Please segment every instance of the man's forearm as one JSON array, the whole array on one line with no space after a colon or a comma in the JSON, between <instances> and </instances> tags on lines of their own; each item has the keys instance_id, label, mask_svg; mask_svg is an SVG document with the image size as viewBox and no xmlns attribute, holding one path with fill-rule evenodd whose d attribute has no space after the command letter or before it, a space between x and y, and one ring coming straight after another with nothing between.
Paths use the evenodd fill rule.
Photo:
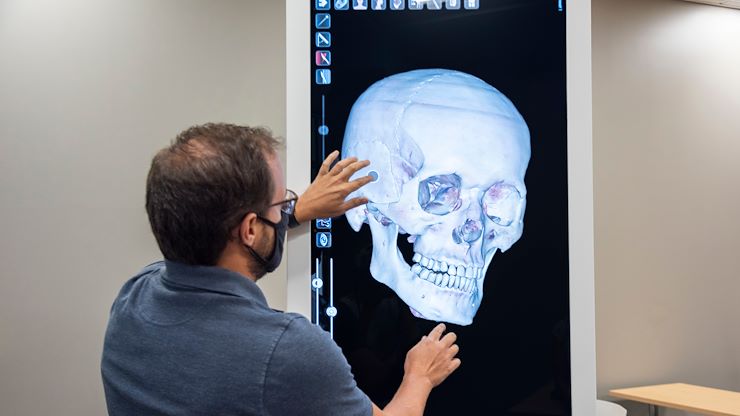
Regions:
<instances>
[{"instance_id":1,"label":"man's forearm","mask_svg":"<svg viewBox=\"0 0 740 416\"><path fill-rule=\"evenodd\" d=\"M430 381L425 378L404 377L400 386L392 400L383 410L383 414L387 416L422 416L424 412L425 406L429 395L433 387Z\"/></svg>"}]
</instances>

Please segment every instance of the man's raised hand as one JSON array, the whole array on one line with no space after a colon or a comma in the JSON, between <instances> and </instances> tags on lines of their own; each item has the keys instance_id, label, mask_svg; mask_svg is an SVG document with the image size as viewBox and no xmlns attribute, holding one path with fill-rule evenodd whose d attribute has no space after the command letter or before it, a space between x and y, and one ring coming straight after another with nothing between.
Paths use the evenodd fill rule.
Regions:
<instances>
[{"instance_id":1,"label":"man's raised hand","mask_svg":"<svg viewBox=\"0 0 740 416\"><path fill-rule=\"evenodd\" d=\"M373 181L372 176L364 176L351 181L349 180L356 172L370 164L367 160L360 161L354 157L347 158L337 162L332 168L332 165L339 155L339 151L333 151L324 161L315 179L297 201L295 213L296 220L300 223L318 218L324 218L335 217L343 214L348 210L367 203L367 198L359 197L345 200L350 193Z\"/></svg>"}]
</instances>

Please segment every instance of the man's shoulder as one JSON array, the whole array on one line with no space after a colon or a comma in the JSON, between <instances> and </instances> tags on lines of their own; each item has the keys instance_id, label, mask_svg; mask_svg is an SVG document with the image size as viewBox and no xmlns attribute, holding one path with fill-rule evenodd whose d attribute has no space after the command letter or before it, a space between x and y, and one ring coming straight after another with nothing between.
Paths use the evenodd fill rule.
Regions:
<instances>
[{"instance_id":1,"label":"man's shoulder","mask_svg":"<svg viewBox=\"0 0 740 416\"><path fill-rule=\"evenodd\" d=\"M129 288L133 285L138 281L146 278L152 276L157 276L162 274L166 269L165 262L160 260L151 263L145 266L125 283L123 287L124 289Z\"/></svg>"},{"instance_id":2,"label":"man's shoulder","mask_svg":"<svg viewBox=\"0 0 740 416\"><path fill-rule=\"evenodd\" d=\"M315 367L322 367L326 370L349 371L349 367L340 349L327 332L301 315L293 313L282 313L285 320L285 328L275 345L272 362L285 360L286 362L297 361L301 363L293 363L293 370L308 370L313 371Z\"/></svg>"},{"instance_id":3,"label":"man's shoulder","mask_svg":"<svg viewBox=\"0 0 740 416\"><path fill-rule=\"evenodd\" d=\"M314 336L317 334L317 330L322 332L319 327L312 323L304 316L297 313L289 312L273 311L277 314L281 315L285 320L287 325L285 331L295 335Z\"/></svg>"},{"instance_id":4,"label":"man's shoulder","mask_svg":"<svg viewBox=\"0 0 740 416\"><path fill-rule=\"evenodd\" d=\"M148 278L159 276L165 271L165 265L164 261L157 261L147 265L144 267L132 277L124 283L116 298L116 303L127 300L127 299L136 288L145 283Z\"/></svg>"},{"instance_id":5,"label":"man's shoulder","mask_svg":"<svg viewBox=\"0 0 740 416\"><path fill-rule=\"evenodd\" d=\"M298 341L302 345L304 349L310 349L315 347L322 348L329 346L338 348L327 332L318 326L310 322L307 318L300 314L287 312L282 313L277 312L281 314L286 324L285 330L282 338L283 343L294 341Z\"/></svg>"},{"instance_id":6,"label":"man's shoulder","mask_svg":"<svg viewBox=\"0 0 740 416\"><path fill-rule=\"evenodd\" d=\"M372 406L367 396L358 388L346 359L337 345L328 333L302 316L294 314L285 314L289 322L278 341L268 364L265 382L265 405L271 414L283 414L322 415L333 414L366 416L372 414Z\"/></svg>"}]
</instances>

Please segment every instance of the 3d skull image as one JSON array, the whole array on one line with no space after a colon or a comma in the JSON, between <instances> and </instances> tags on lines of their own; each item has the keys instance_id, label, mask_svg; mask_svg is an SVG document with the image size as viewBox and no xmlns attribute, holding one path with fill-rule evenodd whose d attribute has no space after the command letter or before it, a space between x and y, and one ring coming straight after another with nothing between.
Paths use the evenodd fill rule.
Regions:
<instances>
[{"instance_id":1,"label":"3d skull image","mask_svg":"<svg viewBox=\"0 0 740 416\"><path fill-rule=\"evenodd\" d=\"M530 140L528 126L511 101L495 88L469 74L445 69L427 69L407 72L391 76L373 84L355 102L347 123L342 149L342 156L370 160L371 165L356 173L355 177L369 174L378 178L349 197L366 196L370 202L347 212L346 216L351 227L357 232L364 222L369 224L374 242L370 270L375 279L393 289L417 317L463 325L471 324L482 299L484 277L496 251L508 250L522 235L526 196L524 178L530 155ZM397 247L398 234L407 234L415 252L410 266Z\"/></svg>"}]
</instances>

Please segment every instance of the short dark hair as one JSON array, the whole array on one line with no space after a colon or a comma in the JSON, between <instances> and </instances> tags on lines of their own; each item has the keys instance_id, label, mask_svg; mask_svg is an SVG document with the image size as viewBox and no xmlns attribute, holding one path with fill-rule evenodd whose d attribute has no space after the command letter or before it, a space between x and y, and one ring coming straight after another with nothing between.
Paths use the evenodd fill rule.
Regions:
<instances>
[{"instance_id":1,"label":"short dark hair","mask_svg":"<svg viewBox=\"0 0 740 416\"><path fill-rule=\"evenodd\" d=\"M267 161L268 155L273 155L280 142L268 129L221 123L209 123L191 127L179 134L169 146L159 151L153 159L147 180L146 193L146 209L153 233L165 259L195 265L215 265L231 236L232 231L248 212L262 213L269 205L273 197L274 183Z\"/></svg>"}]
</instances>

